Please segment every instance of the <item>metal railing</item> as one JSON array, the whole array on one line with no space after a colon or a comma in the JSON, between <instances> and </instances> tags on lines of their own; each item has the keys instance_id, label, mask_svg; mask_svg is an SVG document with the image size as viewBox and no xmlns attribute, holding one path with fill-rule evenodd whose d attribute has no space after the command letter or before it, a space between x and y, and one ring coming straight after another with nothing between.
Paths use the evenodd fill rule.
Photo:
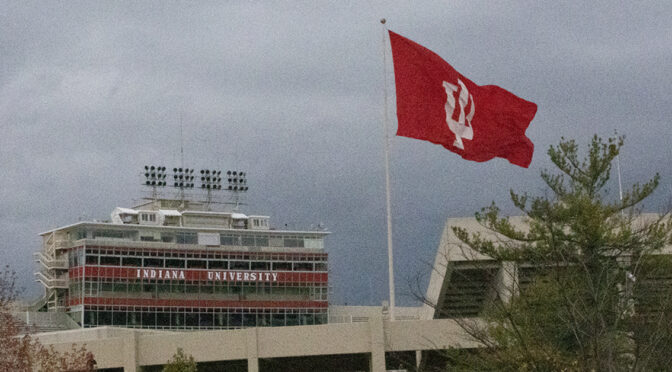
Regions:
<instances>
[{"instance_id":1,"label":"metal railing","mask_svg":"<svg viewBox=\"0 0 672 372\"><path fill-rule=\"evenodd\" d=\"M55 269L68 269L68 262L63 259L59 260L51 258L41 252L36 252L38 253L34 253L35 260L43 266L50 270Z\"/></svg>"},{"instance_id":2,"label":"metal railing","mask_svg":"<svg viewBox=\"0 0 672 372\"><path fill-rule=\"evenodd\" d=\"M67 279L55 278L51 277L48 273L40 272L36 272L35 274L37 281L41 282L46 288L68 288Z\"/></svg>"}]
</instances>

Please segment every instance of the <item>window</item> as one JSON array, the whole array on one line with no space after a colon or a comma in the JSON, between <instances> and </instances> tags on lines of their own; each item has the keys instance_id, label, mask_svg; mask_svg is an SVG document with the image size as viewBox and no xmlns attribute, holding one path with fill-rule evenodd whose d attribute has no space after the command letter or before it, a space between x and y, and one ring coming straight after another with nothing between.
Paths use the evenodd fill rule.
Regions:
<instances>
[{"instance_id":1,"label":"window","mask_svg":"<svg viewBox=\"0 0 672 372\"><path fill-rule=\"evenodd\" d=\"M214 287L211 285L201 285L200 290L201 293L204 294L212 294L214 290Z\"/></svg>"},{"instance_id":2,"label":"window","mask_svg":"<svg viewBox=\"0 0 672 372\"><path fill-rule=\"evenodd\" d=\"M283 238L280 236L270 236L269 241L269 246L274 247L282 247L283 245Z\"/></svg>"},{"instance_id":3,"label":"window","mask_svg":"<svg viewBox=\"0 0 672 372\"><path fill-rule=\"evenodd\" d=\"M119 266L120 262L120 257L112 256L101 256L100 259L100 265L102 265Z\"/></svg>"},{"instance_id":4,"label":"window","mask_svg":"<svg viewBox=\"0 0 672 372\"><path fill-rule=\"evenodd\" d=\"M200 313L199 326L202 327L212 327L213 325L213 316L212 314L208 314L202 313L201 315Z\"/></svg>"},{"instance_id":5,"label":"window","mask_svg":"<svg viewBox=\"0 0 672 372\"><path fill-rule=\"evenodd\" d=\"M113 289L115 292L119 292L123 293L127 291L127 283L123 281L113 282ZM139 292L139 289L136 291Z\"/></svg>"},{"instance_id":6,"label":"window","mask_svg":"<svg viewBox=\"0 0 672 372\"><path fill-rule=\"evenodd\" d=\"M188 260L187 263L187 268L203 268L203 269L207 268L207 261L201 260Z\"/></svg>"},{"instance_id":7,"label":"window","mask_svg":"<svg viewBox=\"0 0 672 372\"><path fill-rule=\"evenodd\" d=\"M254 240L254 236L249 236L243 235L241 241L242 239L242 245L245 246L253 246L255 245Z\"/></svg>"},{"instance_id":8,"label":"window","mask_svg":"<svg viewBox=\"0 0 672 372\"><path fill-rule=\"evenodd\" d=\"M230 264L230 269L235 270L249 270L250 268L250 263L247 261L231 261Z\"/></svg>"},{"instance_id":9,"label":"window","mask_svg":"<svg viewBox=\"0 0 672 372\"><path fill-rule=\"evenodd\" d=\"M142 313L142 327L145 328L154 328L156 325L156 313Z\"/></svg>"},{"instance_id":10,"label":"window","mask_svg":"<svg viewBox=\"0 0 672 372\"><path fill-rule=\"evenodd\" d=\"M166 281L158 281L157 288L158 294L161 295L168 293L170 293L170 288L171 286L170 281L164 280Z\"/></svg>"},{"instance_id":11,"label":"window","mask_svg":"<svg viewBox=\"0 0 672 372\"><path fill-rule=\"evenodd\" d=\"M270 270L270 262L253 261L252 263L251 261L251 269L254 270Z\"/></svg>"},{"instance_id":12,"label":"window","mask_svg":"<svg viewBox=\"0 0 672 372\"><path fill-rule=\"evenodd\" d=\"M230 322L230 326L235 327L241 327L242 325L242 314L231 314L229 324Z\"/></svg>"},{"instance_id":13,"label":"window","mask_svg":"<svg viewBox=\"0 0 672 372\"><path fill-rule=\"evenodd\" d=\"M93 239L102 238L109 238L120 239L124 238L124 234L122 231L106 230L95 230L97 231L93 231Z\"/></svg>"},{"instance_id":14,"label":"window","mask_svg":"<svg viewBox=\"0 0 672 372\"><path fill-rule=\"evenodd\" d=\"M299 314L287 314L286 323L287 326L298 325L299 325Z\"/></svg>"},{"instance_id":15,"label":"window","mask_svg":"<svg viewBox=\"0 0 672 372\"><path fill-rule=\"evenodd\" d=\"M220 244L223 245L235 246L240 245L240 241L239 240L240 236L236 235L227 234L223 234L221 235L220 236Z\"/></svg>"},{"instance_id":16,"label":"window","mask_svg":"<svg viewBox=\"0 0 672 372\"><path fill-rule=\"evenodd\" d=\"M253 327L257 325L256 322L256 314L252 313L253 314L243 314L243 326L249 327Z\"/></svg>"},{"instance_id":17,"label":"window","mask_svg":"<svg viewBox=\"0 0 672 372\"><path fill-rule=\"evenodd\" d=\"M198 293L199 291L199 287L197 282L187 282L190 283L186 285L185 290L186 288L186 293Z\"/></svg>"},{"instance_id":18,"label":"window","mask_svg":"<svg viewBox=\"0 0 672 372\"><path fill-rule=\"evenodd\" d=\"M183 281L175 281L171 282L171 292L174 293L184 293L185 291L185 282Z\"/></svg>"},{"instance_id":19,"label":"window","mask_svg":"<svg viewBox=\"0 0 672 372\"><path fill-rule=\"evenodd\" d=\"M197 244L197 234L194 232L179 232L177 233L176 234L176 243L181 244Z\"/></svg>"},{"instance_id":20,"label":"window","mask_svg":"<svg viewBox=\"0 0 672 372\"><path fill-rule=\"evenodd\" d=\"M156 293L156 287L155 283L151 282L144 282L142 286L143 290L143 292L150 293Z\"/></svg>"},{"instance_id":21,"label":"window","mask_svg":"<svg viewBox=\"0 0 672 372\"><path fill-rule=\"evenodd\" d=\"M163 267L163 259L149 258L145 258L144 261L143 267Z\"/></svg>"},{"instance_id":22,"label":"window","mask_svg":"<svg viewBox=\"0 0 672 372\"><path fill-rule=\"evenodd\" d=\"M171 325L174 327L179 328L183 328L185 324L185 314L183 313L171 313Z\"/></svg>"},{"instance_id":23,"label":"window","mask_svg":"<svg viewBox=\"0 0 672 372\"><path fill-rule=\"evenodd\" d=\"M284 326L285 324L285 314L283 313L279 314L272 314L272 316L271 321L273 326Z\"/></svg>"},{"instance_id":24,"label":"window","mask_svg":"<svg viewBox=\"0 0 672 372\"><path fill-rule=\"evenodd\" d=\"M313 264L311 263L306 263L302 262L300 263L294 263L294 270L297 271L312 271L313 269Z\"/></svg>"},{"instance_id":25,"label":"window","mask_svg":"<svg viewBox=\"0 0 672 372\"><path fill-rule=\"evenodd\" d=\"M170 327L170 313L157 313L157 326L161 328L166 328Z\"/></svg>"},{"instance_id":26,"label":"window","mask_svg":"<svg viewBox=\"0 0 672 372\"><path fill-rule=\"evenodd\" d=\"M166 259L165 262L165 267L168 268L184 268L185 266L185 262L184 260L176 259Z\"/></svg>"},{"instance_id":27,"label":"window","mask_svg":"<svg viewBox=\"0 0 672 372\"><path fill-rule=\"evenodd\" d=\"M113 320L113 325L117 325L126 326L126 312L122 311L115 311L113 314L112 322Z\"/></svg>"},{"instance_id":28,"label":"window","mask_svg":"<svg viewBox=\"0 0 672 372\"><path fill-rule=\"evenodd\" d=\"M323 240L320 238L307 238L304 240L304 244L306 248L311 248L320 249L324 248Z\"/></svg>"},{"instance_id":29,"label":"window","mask_svg":"<svg viewBox=\"0 0 672 372\"><path fill-rule=\"evenodd\" d=\"M141 220L145 222L155 222L156 220L156 215L151 213L141 213Z\"/></svg>"},{"instance_id":30,"label":"window","mask_svg":"<svg viewBox=\"0 0 672 372\"><path fill-rule=\"evenodd\" d=\"M142 260L141 258L131 257L123 257L122 260L122 266L137 266L137 267L141 266L142 262Z\"/></svg>"},{"instance_id":31,"label":"window","mask_svg":"<svg viewBox=\"0 0 672 372\"><path fill-rule=\"evenodd\" d=\"M137 293L141 292L142 288L141 282L139 281L132 281L134 282L129 282L128 287L128 291L133 293Z\"/></svg>"},{"instance_id":32,"label":"window","mask_svg":"<svg viewBox=\"0 0 672 372\"><path fill-rule=\"evenodd\" d=\"M174 241L175 237L173 234L166 234L162 233L161 236L161 241L164 242L169 243Z\"/></svg>"},{"instance_id":33,"label":"window","mask_svg":"<svg viewBox=\"0 0 672 372\"><path fill-rule=\"evenodd\" d=\"M226 261L209 261L209 268L212 269L227 269L228 267L228 262Z\"/></svg>"},{"instance_id":34,"label":"window","mask_svg":"<svg viewBox=\"0 0 672 372\"><path fill-rule=\"evenodd\" d=\"M284 242L284 247L304 247L304 243L303 239L295 236L291 237L285 237Z\"/></svg>"},{"instance_id":35,"label":"window","mask_svg":"<svg viewBox=\"0 0 672 372\"><path fill-rule=\"evenodd\" d=\"M97 324L97 312L93 311L86 311L85 314L85 321L84 319L85 326L96 326Z\"/></svg>"},{"instance_id":36,"label":"window","mask_svg":"<svg viewBox=\"0 0 672 372\"><path fill-rule=\"evenodd\" d=\"M292 270L292 266L291 262L274 262L273 265L273 270L282 271L290 271Z\"/></svg>"}]
</instances>

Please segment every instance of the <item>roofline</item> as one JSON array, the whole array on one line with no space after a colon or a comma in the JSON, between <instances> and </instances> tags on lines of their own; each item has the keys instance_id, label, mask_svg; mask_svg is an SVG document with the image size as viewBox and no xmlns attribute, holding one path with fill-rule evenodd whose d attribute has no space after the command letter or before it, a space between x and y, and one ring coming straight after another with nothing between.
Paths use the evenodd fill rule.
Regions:
<instances>
[{"instance_id":1,"label":"roofline","mask_svg":"<svg viewBox=\"0 0 672 372\"><path fill-rule=\"evenodd\" d=\"M81 221L76 223L55 228L38 234L38 235L42 236L56 231L70 229L77 226L79 226L117 227L127 229L147 228L156 229L182 230L211 231L244 232L245 234L249 234L262 232L290 234L308 234L325 236L332 233L328 231L289 230L278 230L272 229L260 230L227 228L197 227L175 226L128 224L117 224L105 222Z\"/></svg>"}]
</instances>

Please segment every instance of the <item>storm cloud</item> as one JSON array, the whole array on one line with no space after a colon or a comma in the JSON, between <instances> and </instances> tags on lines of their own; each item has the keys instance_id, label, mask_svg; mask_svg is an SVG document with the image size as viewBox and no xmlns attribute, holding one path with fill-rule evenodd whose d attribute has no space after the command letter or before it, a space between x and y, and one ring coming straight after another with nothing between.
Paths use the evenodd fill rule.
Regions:
<instances>
[{"instance_id":1,"label":"storm cloud","mask_svg":"<svg viewBox=\"0 0 672 372\"><path fill-rule=\"evenodd\" d=\"M271 1L207 2L33 2L0 0L0 227L2 260L17 270L28 297L41 293L33 278L32 254L42 247L37 233L80 220L106 219L115 206L131 206L143 196L140 172L144 164L180 165L184 146L184 166L196 168L245 169L251 186L243 212L270 215L275 226L302 229L322 223L333 234L328 237L333 304L378 304L387 297L387 276L383 152L384 88L387 79L391 133L396 127L390 53L386 48L388 68L384 74L381 17L387 18L389 28L433 50L477 84L495 84L538 104L539 110L527 133L536 146L530 169L518 168L499 158L486 163L468 162L436 145L400 137L392 138L391 161L394 239L399 303L414 304L406 286L418 272L428 274L446 217L468 216L494 200L508 213L515 213L507 199L510 189L544 193L538 171L551 166L544 152L564 135L585 144L594 133L607 137L616 131L628 137L620 160L625 186L661 173L662 185L645 207L655 212L665 207L672 191L670 180L672 96L672 4L665 1L620 2L492 1L383 1L361 2Z\"/></svg>"}]
</instances>

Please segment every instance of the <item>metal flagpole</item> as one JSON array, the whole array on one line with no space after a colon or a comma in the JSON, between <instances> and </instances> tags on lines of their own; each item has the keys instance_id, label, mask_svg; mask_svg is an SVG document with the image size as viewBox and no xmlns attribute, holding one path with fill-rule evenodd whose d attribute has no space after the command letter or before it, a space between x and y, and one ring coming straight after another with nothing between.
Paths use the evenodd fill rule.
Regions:
<instances>
[{"instance_id":1,"label":"metal flagpole","mask_svg":"<svg viewBox=\"0 0 672 372\"><path fill-rule=\"evenodd\" d=\"M617 154L616 158L617 168L618 177L619 195L619 199L622 203L623 199L623 195L621 177L620 158L620 154ZM624 211L622 209L620 214L624 215Z\"/></svg>"},{"instance_id":2,"label":"metal flagpole","mask_svg":"<svg viewBox=\"0 0 672 372\"><path fill-rule=\"evenodd\" d=\"M395 320L395 291L394 276L393 255L392 232L391 201L389 154L390 140L389 135L388 112L387 72L386 51L386 38L387 28L385 25L386 21L383 17L380 21L382 25L382 39L383 51L384 73L384 125L385 143L384 147L385 155L386 198L387 220L387 234L388 256L388 262L389 310L390 320Z\"/></svg>"}]
</instances>

